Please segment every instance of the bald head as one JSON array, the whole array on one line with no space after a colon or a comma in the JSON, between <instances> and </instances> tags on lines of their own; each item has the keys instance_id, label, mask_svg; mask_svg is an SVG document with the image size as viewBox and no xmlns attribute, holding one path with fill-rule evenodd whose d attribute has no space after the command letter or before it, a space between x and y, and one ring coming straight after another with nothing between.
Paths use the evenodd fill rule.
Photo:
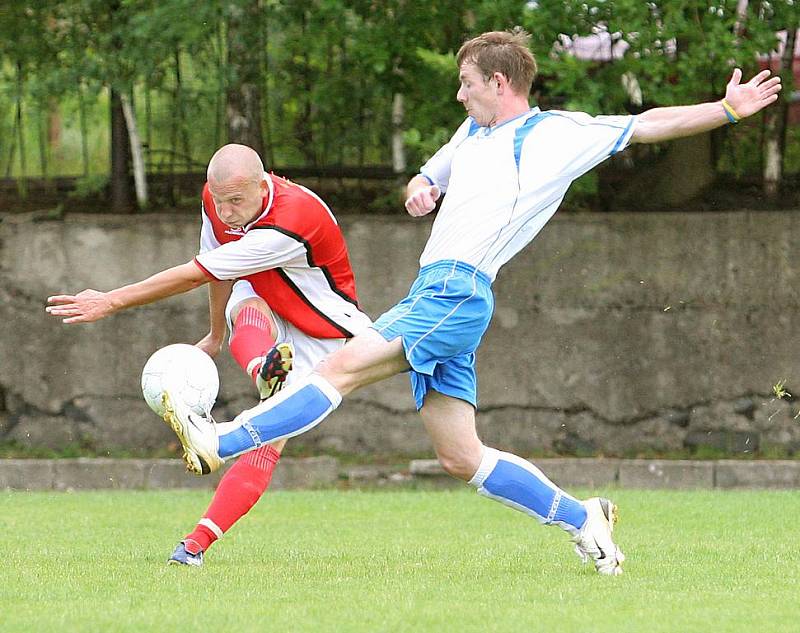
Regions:
<instances>
[{"instance_id":1,"label":"bald head","mask_svg":"<svg viewBox=\"0 0 800 633\"><path fill-rule=\"evenodd\" d=\"M252 148L237 144L230 144L222 147L213 155L208 165L207 176L209 191L213 199L217 215L222 222L233 228L241 228L254 221L264 212L269 194L268 176L264 174L263 164L258 154Z\"/></svg>"},{"instance_id":2,"label":"bald head","mask_svg":"<svg viewBox=\"0 0 800 633\"><path fill-rule=\"evenodd\" d=\"M217 150L210 160L207 171L207 179L211 182L219 184L228 182L233 180L241 182L259 182L263 180L264 168L258 153L248 146L237 144L228 144Z\"/></svg>"}]
</instances>

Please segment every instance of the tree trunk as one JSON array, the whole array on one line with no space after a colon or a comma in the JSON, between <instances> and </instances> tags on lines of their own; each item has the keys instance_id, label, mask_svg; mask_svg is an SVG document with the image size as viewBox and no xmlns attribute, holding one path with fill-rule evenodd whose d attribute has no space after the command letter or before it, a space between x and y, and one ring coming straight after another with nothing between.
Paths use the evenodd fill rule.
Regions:
<instances>
[{"instance_id":1,"label":"tree trunk","mask_svg":"<svg viewBox=\"0 0 800 633\"><path fill-rule=\"evenodd\" d=\"M400 93L395 93L393 97L392 112L392 160L394 172L399 175L405 173L407 166L403 135L404 113L404 96Z\"/></svg>"},{"instance_id":2,"label":"tree trunk","mask_svg":"<svg viewBox=\"0 0 800 633\"><path fill-rule=\"evenodd\" d=\"M764 148L763 187L766 198L771 202L777 202L779 198L783 176L783 172L788 113L788 101L780 96L778 101L764 111ZM784 52L779 62L777 73L788 68L791 72L796 38L796 29L790 27L787 31L787 40Z\"/></svg>"},{"instance_id":3,"label":"tree trunk","mask_svg":"<svg viewBox=\"0 0 800 633\"><path fill-rule=\"evenodd\" d=\"M23 199L27 197L27 173L26 150L23 118L22 113L22 106L24 86L23 69L21 63L17 63L17 92L16 123L18 136L20 173L17 183L19 194Z\"/></svg>"},{"instance_id":4,"label":"tree trunk","mask_svg":"<svg viewBox=\"0 0 800 633\"><path fill-rule=\"evenodd\" d=\"M128 136L130 140L130 149L132 157L135 190L138 208L141 210L146 209L148 205L148 195L144 159L141 140L138 133L135 115L132 105L126 95L120 95L120 98L127 129Z\"/></svg>"},{"instance_id":5,"label":"tree trunk","mask_svg":"<svg viewBox=\"0 0 800 633\"><path fill-rule=\"evenodd\" d=\"M88 144L88 125L86 112L85 95L85 91L82 82L78 87L78 97L79 121L81 140L81 151L83 174L84 177L88 177L90 172L90 162Z\"/></svg>"},{"instance_id":6,"label":"tree trunk","mask_svg":"<svg viewBox=\"0 0 800 633\"><path fill-rule=\"evenodd\" d=\"M252 148L263 157L264 151L261 121L261 87L259 46L261 33L261 12L258 0L251 0L240 5L232 3L228 5L228 26L227 33L228 55L228 64L233 80L228 82L226 93L226 111L228 142L244 144Z\"/></svg>"},{"instance_id":7,"label":"tree trunk","mask_svg":"<svg viewBox=\"0 0 800 633\"><path fill-rule=\"evenodd\" d=\"M120 95L113 87L110 91L111 125L111 206L113 213L130 213L134 206L133 202L134 198L129 176L130 170L130 155L129 142Z\"/></svg>"}]
</instances>

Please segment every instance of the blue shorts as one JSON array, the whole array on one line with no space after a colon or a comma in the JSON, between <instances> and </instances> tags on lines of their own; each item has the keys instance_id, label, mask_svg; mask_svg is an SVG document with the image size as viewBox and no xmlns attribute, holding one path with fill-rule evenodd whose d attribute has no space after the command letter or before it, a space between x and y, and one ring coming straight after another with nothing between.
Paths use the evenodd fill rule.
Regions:
<instances>
[{"instance_id":1,"label":"blue shorts","mask_svg":"<svg viewBox=\"0 0 800 633\"><path fill-rule=\"evenodd\" d=\"M407 297L377 319L371 327L389 341L401 338L407 360L411 366L411 382L417 408L422 408L426 394L431 389L445 395L461 399L477 407L477 381L475 369L475 353L491 319L494 303L490 280L485 274L467 264L453 260L443 260L422 268Z\"/></svg>"}]
</instances>

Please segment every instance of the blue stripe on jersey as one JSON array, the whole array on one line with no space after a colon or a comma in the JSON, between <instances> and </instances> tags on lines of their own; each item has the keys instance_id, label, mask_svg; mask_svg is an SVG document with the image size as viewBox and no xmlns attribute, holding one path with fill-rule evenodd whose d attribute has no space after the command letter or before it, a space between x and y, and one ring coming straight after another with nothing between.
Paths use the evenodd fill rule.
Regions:
<instances>
[{"instance_id":1,"label":"blue stripe on jersey","mask_svg":"<svg viewBox=\"0 0 800 633\"><path fill-rule=\"evenodd\" d=\"M626 137L633 123L634 119L633 116L630 120L614 146L610 152L610 156L612 156L618 152L621 145L623 141Z\"/></svg>"},{"instance_id":2,"label":"blue stripe on jersey","mask_svg":"<svg viewBox=\"0 0 800 633\"><path fill-rule=\"evenodd\" d=\"M519 172L519 168L522 145L526 137L537 124L546 118L553 115L548 112L538 112L528 119L515 131L514 144L514 153L516 166Z\"/></svg>"}]
</instances>

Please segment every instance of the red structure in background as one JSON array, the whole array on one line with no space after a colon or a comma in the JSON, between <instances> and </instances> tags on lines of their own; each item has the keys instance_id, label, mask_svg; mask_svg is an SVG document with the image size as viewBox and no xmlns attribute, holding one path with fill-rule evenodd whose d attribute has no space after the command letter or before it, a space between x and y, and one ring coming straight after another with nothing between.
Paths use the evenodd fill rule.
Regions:
<instances>
[{"instance_id":1,"label":"red structure in background","mask_svg":"<svg viewBox=\"0 0 800 633\"><path fill-rule=\"evenodd\" d=\"M589 36L580 36L572 38L562 34L556 46L567 51L579 59L600 62L609 62L623 57L629 46L627 42L621 39L614 39L610 33L598 27L598 32ZM800 28L795 37L792 61L792 70L794 81L794 87L784 86L784 96L789 104L788 125L800 125ZM777 50L759 57L759 65L761 69L770 68L774 73L779 70L786 45L788 32L784 30L777 33L779 42ZM668 54L675 53L674 40L666 43L665 47Z\"/></svg>"}]
</instances>

